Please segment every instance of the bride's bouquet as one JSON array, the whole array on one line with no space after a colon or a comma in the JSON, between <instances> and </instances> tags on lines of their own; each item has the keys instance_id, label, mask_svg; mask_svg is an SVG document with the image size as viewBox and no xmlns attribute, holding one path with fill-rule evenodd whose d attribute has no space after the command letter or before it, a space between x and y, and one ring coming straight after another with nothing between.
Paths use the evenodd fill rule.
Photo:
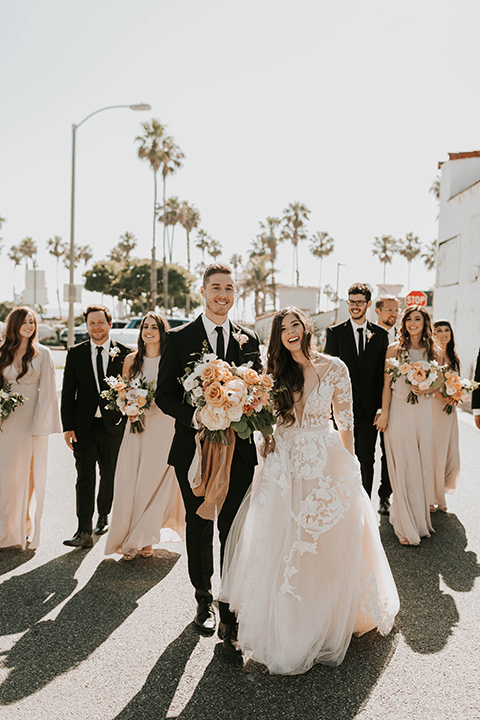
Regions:
<instances>
[{"instance_id":1,"label":"bride's bouquet","mask_svg":"<svg viewBox=\"0 0 480 720\"><path fill-rule=\"evenodd\" d=\"M11 384L5 381L4 382L3 387L0 391L0 432L4 420L6 420L10 415L13 412L20 406L24 404L27 399L24 395L17 393L11 391Z\"/></svg>"},{"instance_id":2,"label":"bride's bouquet","mask_svg":"<svg viewBox=\"0 0 480 720\"><path fill-rule=\"evenodd\" d=\"M266 436L272 434L275 421L273 402L273 380L270 375L257 373L250 362L237 367L217 358L204 342L204 350L199 359L190 363L180 381L184 389L184 399L198 410L197 416L203 427L196 435L196 453L188 474L193 493L199 497L204 497L204 502L196 511L201 517L213 520L220 512L229 488L230 472L237 435L240 439L250 439L256 429Z\"/></svg>"},{"instance_id":3,"label":"bride's bouquet","mask_svg":"<svg viewBox=\"0 0 480 720\"><path fill-rule=\"evenodd\" d=\"M210 441L226 444L226 430L231 427L241 440L250 438L256 429L266 436L272 434L275 421L273 402L273 380L270 375L257 373L251 366L251 362L237 366L219 359L206 348L199 360L190 364L181 380L185 393L185 398L188 403L199 409L198 418L205 427Z\"/></svg>"},{"instance_id":4,"label":"bride's bouquet","mask_svg":"<svg viewBox=\"0 0 480 720\"><path fill-rule=\"evenodd\" d=\"M133 378L129 380L120 375L116 376L105 377L105 381L110 388L101 392L101 397L107 401L106 405L106 409L119 411L126 416L130 424L130 433L142 433L145 429L144 421L142 417L146 410L150 408L155 396L156 381L147 382L144 378Z\"/></svg>"},{"instance_id":5,"label":"bride's bouquet","mask_svg":"<svg viewBox=\"0 0 480 720\"><path fill-rule=\"evenodd\" d=\"M406 383L421 390L426 390L433 387L439 388L442 383L442 372L445 366L440 366L438 362L434 361L412 361L406 352L401 354L400 358L390 358L387 362L389 366L386 371L392 378L392 382L396 382L402 376ZM418 396L411 390L406 399L407 403L414 404L418 403Z\"/></svg>"},{"instance_id":6,"label":"bride's bouquet","mask_svg":"<svg viewBox=\"0 0 480 720\"><path fill-rule=\"evenodd\" d=\"M457 402L466 402L469 398L470 394L479 387L479 383L475 381L462 378L456 373L449 369L444 369L442 373L442 383L440 387L440 391L443 397L452 399ZM451 414L453 411L454 407L450 404L446 403L443 409L444 413Z\"/></svg>"}]
</instances>

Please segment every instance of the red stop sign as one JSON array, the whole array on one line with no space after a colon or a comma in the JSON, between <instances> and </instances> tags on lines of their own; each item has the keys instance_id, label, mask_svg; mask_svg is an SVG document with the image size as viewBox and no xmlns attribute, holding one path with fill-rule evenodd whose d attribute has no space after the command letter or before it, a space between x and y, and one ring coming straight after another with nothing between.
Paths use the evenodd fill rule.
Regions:
<instances>
[{"instance_id":1,"label":"red stop sign","mask_svg":"<svg viewBox=\"0 0 480 720\"><path fill-rule=\"evenodd\" d=\"M413 306L415 305L423 307L427 304L427 295L422 291L412 291L407 294L405 299L407 307Z\"/></svg>"}]
</instances>

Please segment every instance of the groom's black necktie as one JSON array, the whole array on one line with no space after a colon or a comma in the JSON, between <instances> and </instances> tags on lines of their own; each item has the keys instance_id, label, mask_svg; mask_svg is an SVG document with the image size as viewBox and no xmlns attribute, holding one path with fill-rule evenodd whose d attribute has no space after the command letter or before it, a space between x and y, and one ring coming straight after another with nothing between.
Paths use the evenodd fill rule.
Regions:
<instances>
[{"instance_id":1,"label":"groom's black necktie","mask_svg":"<svg viewBox=\"0 0 480 720\"><path fill-rule=\"evenodd\" d=\"M100 394L105 388L105 384L104 382L105 372L103 367L102 356L102 350L103 350L102 346L97 346L97 354L96 363L98 382L99 390Z\"/></svg>"},{"instance_id":2,"label":"groom's black necktie","mask_svg":"<svg viewBox=\"0 0 480 720\"><path fill-rule=\"evenodd\" d=\"M217 339L217 349L216 354L219 359L224 360L225 358L225 348L224 341L223 326L216 326L215 330L216 330L218 336Z\"/></svg>"},{"instance_id":3,"label":"groom's black necktie","mask_svg":"<svg viewBox=\"0 0 480 720\"><path fill-rule=\"evenodd\" d=\"M358 354L359 358L363 355L364 349L364 343L363 328L358 328L357 331L359 335L358 342Z\"/></svg>"}]
</instances>

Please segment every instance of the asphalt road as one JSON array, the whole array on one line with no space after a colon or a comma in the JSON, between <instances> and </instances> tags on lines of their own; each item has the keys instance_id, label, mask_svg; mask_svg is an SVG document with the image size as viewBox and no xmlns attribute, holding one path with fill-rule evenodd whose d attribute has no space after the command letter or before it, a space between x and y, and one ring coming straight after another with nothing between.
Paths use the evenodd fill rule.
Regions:
<instances>
[{"instance_id":1,"label":"asphalt road","mask_svg":"<svg viewBox=\"0 0 480 720\"><path fill-rule=\"evenodd\" d=\"M469 414L460 413L462 476L457 493L449 498L449 513L434 515L435 536L416 547L400 547L386 518L381 520L381 534L399 590L402 606L393 631L386 639L373 632L353 641L340 668L317 666L301 677L270 676L262 665L228 660L217 638L199 636L191 622L196 607L187 575L184 543L169 543L158 546L152 559L123 560L104 556L105 537L99 538L91 550L67 550L61 542L75 531L73 459L61 436L52 436L49 449L49 473L41 542L38 551L0 550L0 719L15 720L157 720L161 718L267 720L290 718L309 720L381 720L394 718L420 720L480 720L480 568L479 479L480 435Z\"/></svg>"}]
</instances>

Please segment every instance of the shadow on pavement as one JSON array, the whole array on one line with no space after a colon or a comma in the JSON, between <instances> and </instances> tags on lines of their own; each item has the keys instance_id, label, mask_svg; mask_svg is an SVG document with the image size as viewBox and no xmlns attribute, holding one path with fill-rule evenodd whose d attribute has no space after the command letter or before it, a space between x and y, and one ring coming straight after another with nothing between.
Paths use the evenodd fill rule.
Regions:
<instances>
[{"instance_id":1,"label":"shadow on pavement","mask_svg":"<svg viewBox=\"0 0 480 720\"><path fill-rule=\"evenodd\" d=\"M214 720L233 718L240 720L274 720L278 718L301 718L307 720L352 720L365 702L393 653L395 642L394 632L385 638L373 632L365 636L353 639L343 664L336 668L317 665L304 675L294 677L270 676L265 667L251 661L242 666L242 662L227 658L220 643L216 646L213 657L190 700L177 718L197 720L202 717ZM199 639L197 631L189 625L183 632L164 652L153 669L142 689L114 720L137 720L141 718L157 718L175 717L168 710L189 658Z\"/></svg>"},{"instance_id":2,"label":"shadow on pavement","mask_svg":"<svg viewBox=\"0 0 480 720\"><path fill-rule=\"evenodd\" d=\"M454 598L440 589L440 577L448 587L457 592L470 592L473 588L476 577L480 577L480 566L475 553L466 550L467 542L465 528L455 514L436 513L433 517L433 524L436 532L428 539L424 539L419 546L411 547L400 546L387 517L382 518L380 532L396 583L400 598L400 610L396 620L396 626L403 635L409 646L417 653L428 654L440 652L445 646L459 617Z\"/></svg>"},{"instance_id":3,"label":"shadow on pavement","mask_svg":"<svg viewBox=\"0 0 480 720\"><path fill-rule=\"evenodd\" d=\"M22 550L19 548L0 548L0 575L6 574L32 559L35 554L35 550Z\"/></svg>"},{"instance_id":4,"label":"shadow on pavement","mask_svg":"<svg viewBox=\"0 0 480 720\"><path fill-rule=\"evenodd\" d=\"M29 629L73 593L78 583L74 576L86 555L85 551L74 551L61 556L29 572L11 578L0 585L0 635L16 634Z\"/></svg>"},{"instance_id":5,"label":"shadow on pavement","mask_svg":"<svg viewBox=\"0 0 480 720\"><path fill-rule=\"evenodd\" d=\"M193 625L189 625L165 650L153 668L142 688L116 717L114 720L137 720L149 718L165 718L176 691L178 684L190 657L200 639L199 634ZM204 717L210 718L207 704L207 711Z\"/></svg>"},{"instance_id":6,"label":"shadow on pavement","mask_svg":"<svg viewBox=\"0 0 480 720\"><path fill-rule=\"evenodd\" d=\"M147 563L129 565L109 559L100 563L90 580L62 609L56 619L37 623L21 638L9 653L5 661L5 666L13 669L0 688L0 704L12 704L44 687L54 679L88 658L127 618L137 608L137 601L172 570L180 555L161 550Z\"/></svg>"}]
</instances>

